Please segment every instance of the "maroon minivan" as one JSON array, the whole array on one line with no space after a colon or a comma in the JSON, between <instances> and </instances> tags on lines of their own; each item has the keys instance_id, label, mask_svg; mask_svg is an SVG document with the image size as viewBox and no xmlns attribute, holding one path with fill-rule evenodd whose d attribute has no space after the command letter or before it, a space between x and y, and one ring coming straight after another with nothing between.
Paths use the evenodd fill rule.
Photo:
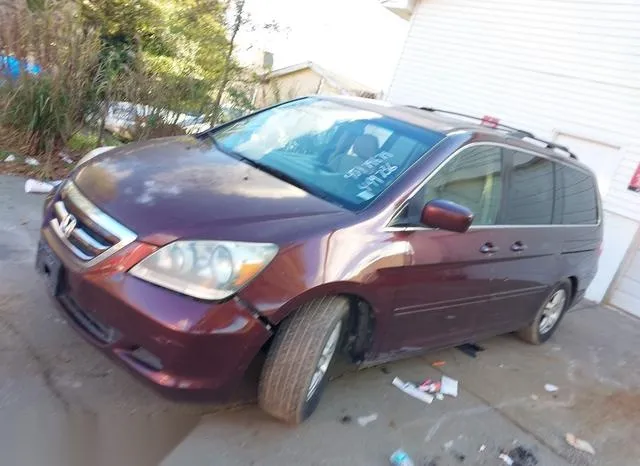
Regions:
<instances>
[{"instance_id":1,"label":"maroon minivan","mask_svg":"<svg viewBox=\"0 0 640 466\"><path fill-rule=\"evenodd\" d=\"M167 394L213 399L232 393L250 364L266 353L259 385L259 404L269 413L289 423L300 423L314 411L325 385L327 369L338 351L361 365L371 365L423 350L450 346L516 330L529 343L540 344L552 335L566 310L581 298L595 274L602 235L602 218L595 176L565 148L507 126L485 127L467 117L433 109L398 106L371 100L311 96L268 108L202 134L132 144L85 159L46 201L36 265L66 317L84 337Z\"/></svg>"}]
</instances>

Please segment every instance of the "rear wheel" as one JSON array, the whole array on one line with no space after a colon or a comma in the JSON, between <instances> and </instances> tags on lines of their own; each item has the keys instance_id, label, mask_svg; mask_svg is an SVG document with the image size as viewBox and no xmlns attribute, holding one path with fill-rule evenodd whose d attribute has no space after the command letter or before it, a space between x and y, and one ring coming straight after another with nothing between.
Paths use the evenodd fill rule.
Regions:
<instances>
[{"instance_id":1,"label":"rear wheel","mask_svg":"<svg viewBox=\"0 0 640 466\"><path fill-rule=\"evenodd\" d=\"M314 412L318 404L326 383L328 370L341 344L349 308L347 299L339 297L327 297L306 304L280 326L265 361L259 385L258 400L262 409L278 419L294 424L302 422Z\"/></svg>"},{"instance_id":2,"label":"rear wheel","mask_svg":"<svg viewBox=\"0 0 640 466\"><path fill-rule=\"evenodd\" d=\"M547 341L555 331L561 320L570 302L570 284L567 282L563 282L555 286L538 311L532 323L518 332L519 337L532 344L541 344Z\"/></svg>"}]
</instances>

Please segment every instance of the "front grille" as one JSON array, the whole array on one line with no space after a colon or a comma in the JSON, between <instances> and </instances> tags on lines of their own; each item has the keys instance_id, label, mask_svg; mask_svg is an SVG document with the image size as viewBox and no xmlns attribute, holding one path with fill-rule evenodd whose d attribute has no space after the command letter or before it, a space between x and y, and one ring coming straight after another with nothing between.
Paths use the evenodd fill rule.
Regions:
<instances>
[{"instance_id":1,"label":"front grille","mask_svg":"<svg viewBox=\"0 0 640 466\"><path fill-rule=\"evenodd\" d=\"M137 235L100 210L83 195L72 182L66 182L61 191L61 199L54 204L54 216L50 223L51 227L64 244L82 261L90 265L102 260L135 240Z\"/></svg>"}]
</instances>

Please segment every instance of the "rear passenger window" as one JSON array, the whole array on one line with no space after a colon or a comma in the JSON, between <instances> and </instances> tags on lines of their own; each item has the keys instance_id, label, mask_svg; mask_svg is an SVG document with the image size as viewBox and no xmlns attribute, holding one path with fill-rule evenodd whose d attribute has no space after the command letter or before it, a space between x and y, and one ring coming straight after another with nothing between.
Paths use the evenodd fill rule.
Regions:
<instances>
[{"instance_id":1,"label":"rear passenger window","mask_svg":"<svg viewBox=\"0 0 640 466\"><path fill-rule=\"evenodd\" d=\"M559 179L556 203L556 213L554 217L554 223L563 224L593 224L597 223L597 201L596 186L593 177L589 174L580 170L561 164L556 164L557 168L557 178Z\"/></svg>"},{"instance_id":2,"label":"rear passenger window","mask_svg":"<svg viewBox=\"0 0 640 466\"><path fill-rule=\"evenodd\" d=\"M554 204L555 186L554 163L547 159L526 153L515 151L506 151L506 156L511 158L512 164L510 181L506 191L506 203L502 223L506 225L547 225L552 223Z\"/></svg>"}]
</instances>

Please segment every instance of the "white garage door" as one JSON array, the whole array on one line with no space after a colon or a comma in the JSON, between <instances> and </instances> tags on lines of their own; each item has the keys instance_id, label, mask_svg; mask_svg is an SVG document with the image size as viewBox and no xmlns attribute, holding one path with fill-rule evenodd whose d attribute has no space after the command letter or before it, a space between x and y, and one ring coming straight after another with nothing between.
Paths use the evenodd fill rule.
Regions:
<instances>
[{"instance_id":1,"label":"white garage door","mask_svg":"<svg viewBox=\"0 0 640 466\"><path fill-rule=\"evenodd\" d=\"M623 265L621 272L613 288L610 299L611 304L635 315L640 317L640 235L638 235L631 251L628 252L627 259Z\"/></svg>"}]
</instances>

